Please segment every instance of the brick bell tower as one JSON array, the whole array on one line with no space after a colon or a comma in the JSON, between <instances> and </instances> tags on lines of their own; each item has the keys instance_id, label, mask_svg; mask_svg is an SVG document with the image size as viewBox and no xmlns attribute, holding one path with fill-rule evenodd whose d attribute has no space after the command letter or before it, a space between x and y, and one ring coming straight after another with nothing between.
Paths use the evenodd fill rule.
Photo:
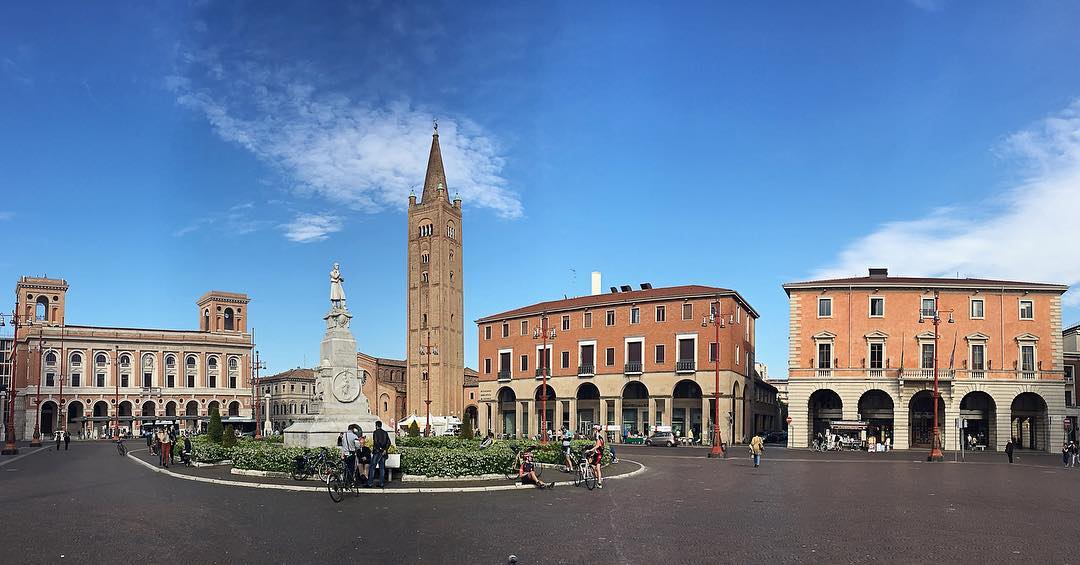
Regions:
<instances>
[{"instance_id":1,"label":"brick bell tower","mask_svg":"<svg viewBox=\"0 0 1080 565\"><path fill-rule=\"evenodd\" d=\"M424 417L430 377L430 415L462 417L464 373L463 344L462 214L460 197L449 200L439 141L438 127L435 123L421 202L417 202L415 194L409 197L408 215L407 384L407 413ZM421 349L427 350L430 339L431 348L438 354L422 354Z\"/></svg>"}]
</instances>

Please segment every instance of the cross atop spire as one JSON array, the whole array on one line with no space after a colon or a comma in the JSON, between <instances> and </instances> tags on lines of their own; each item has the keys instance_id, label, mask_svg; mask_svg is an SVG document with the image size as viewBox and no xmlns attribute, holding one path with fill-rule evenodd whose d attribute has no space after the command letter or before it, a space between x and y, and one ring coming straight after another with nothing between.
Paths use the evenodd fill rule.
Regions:
<instances>
[{"instance_id":1,"label":"cross atop spire","mask_svg":"<svg viewBox=\"0 0 1080 565\"><path fill-rule=\"evenodd\" d=\"M446 198L446 190L447 184L441 154L439 142L438 126L437 121L433 121L433 138L428 161L422 198L423 203L431 202L438 198Z\"/></svg>"}]
</instances>

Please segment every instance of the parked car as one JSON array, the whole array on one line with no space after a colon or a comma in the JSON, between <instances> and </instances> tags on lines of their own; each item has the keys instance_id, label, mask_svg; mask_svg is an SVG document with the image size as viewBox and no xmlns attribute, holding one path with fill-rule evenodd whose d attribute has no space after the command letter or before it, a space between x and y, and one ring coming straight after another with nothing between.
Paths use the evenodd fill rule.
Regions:
<instances>
[{"instance_id":1,"label":"parked car","mask_svg":"<svg viewBox=\"0 0 1080 565\"><path fill-rule=\"evenodd\" d=\"M645 440L645 445L650 446L660 446L675 447L678 445L678 441L672 432L656 432Z\"/></svg>"},{"instance_id":2,"label":"parked car","mask_svg":"<svg viewBox=\"0 0 1080 565\"><path fill-rule=\"evenodd\" d=\"M778 443L787 444L787 432L781 431L772 431L774 432L763 433L763 441L766 443Z\"/></svg>"}]
</instances>

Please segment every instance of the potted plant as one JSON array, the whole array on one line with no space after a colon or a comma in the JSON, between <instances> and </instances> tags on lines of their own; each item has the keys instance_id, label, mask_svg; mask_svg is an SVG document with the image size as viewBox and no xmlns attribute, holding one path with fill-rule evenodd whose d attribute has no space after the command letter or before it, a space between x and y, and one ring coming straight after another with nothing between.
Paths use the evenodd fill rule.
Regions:
<instances>
[{"instance_id":1,"label":"potted plant","mask_svg":"<svg viewBox=\"0 0 1080 565\"><path fill-rule=\"evenodd\" d=\"M387 450L386 469L400 469L400 459L401 455L397 451L395 445L391 444Z\"/></svg>"}]
</instances>

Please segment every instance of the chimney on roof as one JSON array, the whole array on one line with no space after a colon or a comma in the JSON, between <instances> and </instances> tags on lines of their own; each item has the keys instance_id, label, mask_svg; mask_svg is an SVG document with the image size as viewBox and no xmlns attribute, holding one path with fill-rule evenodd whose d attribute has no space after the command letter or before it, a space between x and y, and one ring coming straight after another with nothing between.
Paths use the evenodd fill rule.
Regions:
<instances>
[{"instance_id":1,"label":"chimney on roof","mask_svg":"<svg viewBox=\"0 0 1080 565\"><path fill-rule=\"evenodd\" d=\"M601 287L602 289L601 280L601 273L598 271L593 271L591 274L591 295L597 295L601 294Z\"/></svg>"},{"instance_id":2,"label":"chimney on roof","mask_svg":"<svg viewBox=\"0 0 1080 565\"><path fill-rule=\"evenodd\" d=\"M869 268L869 276L872 278L884 278L888 277L888 268Z\"/></svg>"}]
</instances>

